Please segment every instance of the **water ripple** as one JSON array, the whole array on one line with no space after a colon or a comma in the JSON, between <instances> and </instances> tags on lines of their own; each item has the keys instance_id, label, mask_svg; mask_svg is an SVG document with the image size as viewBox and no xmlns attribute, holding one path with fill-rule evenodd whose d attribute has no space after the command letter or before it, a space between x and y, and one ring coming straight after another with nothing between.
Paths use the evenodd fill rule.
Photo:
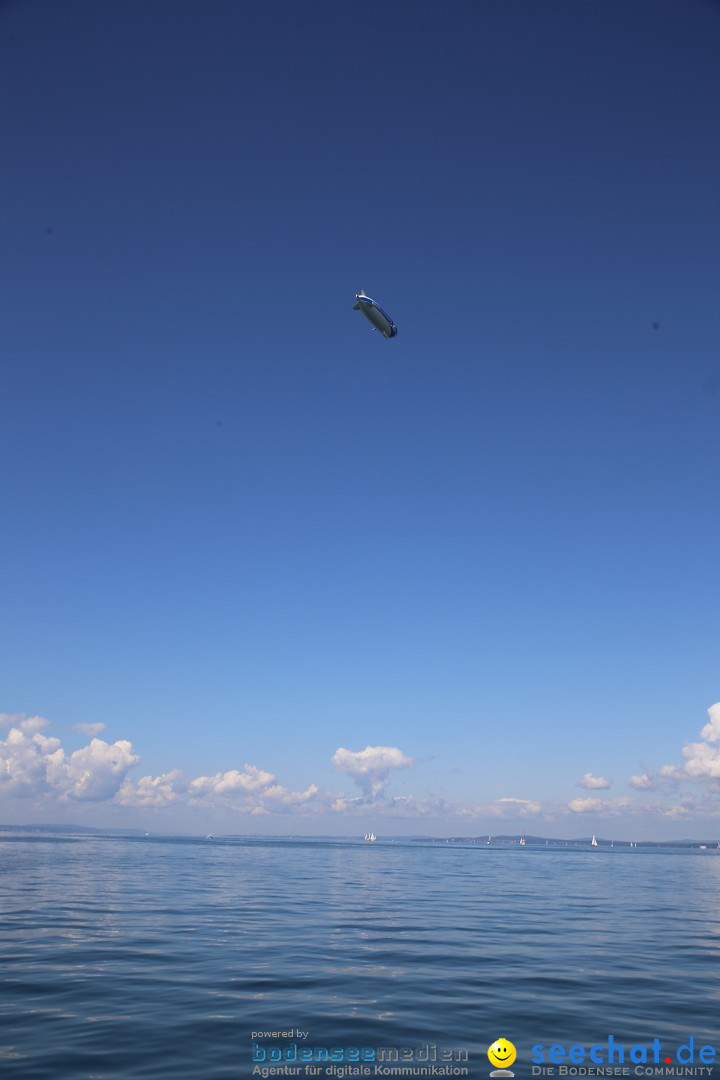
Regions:
<instances>
[{"instance_id":1,"label":"water ripple","mask_svg":"<svg viewBox=\"0 0 720 1080\"><path fill-rule=\"evenodd\" d=\"M22 838L0 838L0 960L3 972L1 1068L3 1077L21 1080L239 1080L249 1075L250 1031L298 1026L326 1045L462 1045L481 1056L499 1032L512 1033L525 1058L532 1042L601 1042L611 1031L619 1041L685 1040L689 1034L716 1041L720 983L720 860L689 852L599 854L565 849L517 851L425 844L362 845L349 842L230 840L210 844L192 839Z\"/></svg>"}]
</instances>

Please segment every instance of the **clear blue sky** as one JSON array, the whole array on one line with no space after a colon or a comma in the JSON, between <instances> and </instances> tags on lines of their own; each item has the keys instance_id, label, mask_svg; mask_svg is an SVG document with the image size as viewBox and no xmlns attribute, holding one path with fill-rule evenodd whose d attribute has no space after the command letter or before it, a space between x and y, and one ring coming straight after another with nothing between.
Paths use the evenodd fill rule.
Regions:
<instances>
[{"instance_id":1,"label":"clear blue sky","mask_svg":"<svg viewBox=\"0 0 720 1080\"><path fill-rule=\"evenodd\" d=\"M195 831L473 834L488 832L667 837L720 833L720 725L705 713L720 698L718 413L720 406L720 4L709 0L391 0L387 3L18 0L0 5L2 359L0 711L0 821L67 821ZM387 342L351 307L360 288L378 300L400 327Z\"/></svg>"}]
</instances>

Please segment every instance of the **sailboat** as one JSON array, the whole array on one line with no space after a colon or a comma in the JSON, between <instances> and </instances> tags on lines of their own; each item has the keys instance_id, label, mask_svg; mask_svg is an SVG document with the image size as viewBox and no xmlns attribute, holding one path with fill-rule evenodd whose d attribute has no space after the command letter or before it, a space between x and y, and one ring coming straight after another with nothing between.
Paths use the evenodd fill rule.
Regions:
<instances>
[{"instance_id":1,"label":"sailboat","mask_svg":"<svg viewBox=\"0 0 720 1080\"><path fill-rule=\"evenodd\" d=\"M366 833L363 840L370 842L375 842L377 838L374 832Z\"/></svg>"},{"instance_id":2,"label":"sailboat","mask_svg":"<svg viewBox=\"0 0 720 1080\"><path fill-rule=\"evenodd\" d=\"M598 846L598 842L595 835L593 835L591 842L591 846L596 847Z\"/></svg>"},{"instance_id":3,"label":"sailboat","mask_svg":"<svg viewBox=\"0 0 720 1080\"><path fill-rule=\"evenodd\" d=\"M521 837L519 842L521 846L525 846L526 845L526 841L524 837Z\"/></svg>"}]
</instances>

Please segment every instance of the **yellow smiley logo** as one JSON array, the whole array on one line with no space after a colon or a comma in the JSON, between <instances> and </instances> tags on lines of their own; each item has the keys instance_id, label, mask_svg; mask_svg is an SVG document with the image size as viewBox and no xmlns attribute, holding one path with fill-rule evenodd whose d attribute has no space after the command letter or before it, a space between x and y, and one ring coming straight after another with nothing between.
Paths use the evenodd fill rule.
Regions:
<instances>
[{"instance_id":1,"label":"yellow smiley logo","mask_svg":"<svg viewBox=\"0 0 720 1080\"><path fill-rule=\"evenodd\" d=\"M490 1063L494 1066L501 1068L507 1068L512 1065L516 1058L516 1048L510 1041L504 1038L499 1038L489 1047L487 1052Z\"/></svg>"}]
</instances>

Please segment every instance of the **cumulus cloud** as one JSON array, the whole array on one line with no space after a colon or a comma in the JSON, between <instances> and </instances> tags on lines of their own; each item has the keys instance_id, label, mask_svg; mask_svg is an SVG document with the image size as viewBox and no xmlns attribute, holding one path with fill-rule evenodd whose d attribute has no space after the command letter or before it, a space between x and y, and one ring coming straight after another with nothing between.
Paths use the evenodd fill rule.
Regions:
<instances>
[{"instance_id":1,"label":"cumulus cloud","mask_svg":"<svg viewBox=\"0 0 720 1080\"><path fill-rule=\"evenodd\" d=\"M323 795L315 784L311 784L303 791L292 791L277 782L275 775L260 768L246 763L243 772L232 770L210 776L201 776L191 781L188 786L190 801L208 808L218 801L228 808L256 815L263 815L271 813L288 813L301 808L307 811L329 807L333 796Z\"/></svg>"},{"instance_id":2,"label":"cumulus cloud","mask_svg":"<svg viewBox=\"0 0 720 1080\"><path fill-rule=\"evenodd\" d=\"M236 770L230 770L224 773L217 773L213 776L201 776L192 781L190 785L190 790L193 795L216 795L223 796L232 794L256 792L269 787L275 782L275 776L252 765L245 764L243 773Z\"/></svg>"},{"instance_id":3,"label":"cumulus cloud","mask_svg":"<svg viewBox=\"0 0 720 1080\"><path fill-rule=\"evenodd\" d=\"M117 801L124 805L132 806L157 808L166 806L177 801L187 789L187 784L180 770L173 770L154 778L149 775L142 777L136 782L128 778L124 780L117 793Z\"/></svg>"},{"instance_id":4,"label":"cumulus cloud","mask_svg":"<svg viewBox=\"0 0 720 1080\"><path fill-rule=\"evenodd\" d=\"M586 772L578 783L577 786L587 789L606 789L610 788L611 784L605 777L599 776L595 776L590 772Z\"/></svg>"},{"instance_id":5,"label":"cumulus cloud","mask_svg":"<svg viewBox=\"0 0 720 1080\"><path fill-rule=\"evenodd\" d=\"M603 800L596 798L587 797L589 798L578 798L571 800L568 804L568 808L575 813L585 813L595 811L601 809L603 805Z\"/></svg>"},{"instance_id":6,"label":"cumulus cloud","mask_svg":"<svg viewBox=\"0 0 720 1080\"><path fill-rule=\"evenodd\" d=\"M314 783L299 791L290 790L278 783L275 774L247 763L242 771L235 769L189 780L177 769L155 776L147 775L133 781L128 774L141 761L128 740L119 740L111 744L95 736L84 746L67 755L58 739L41 734L48 722L41 717L29 717L24 714L1 714L12 725L5 740L0 740L0 795L24 798L43 795L61 802L113 802L128 807L156 809L179 803L198 804L210 809L218 805L250 814L287 813L300 810L314 812L329 808L336 795L321 792ZM74 729L86 733L98 732L104 724L77 724Z\"/></svg>"},{"instance_id":7,"label":"cumulus cloud","mask_svg":"<svg viewBox=\"0 0 720 1080\"><path fill-rule=\"evenodd\" d=\"M416 763L396 747L368 746L364 750L355 752L339 747L333 756L332 762L336 769L349 775L368 797L374 799L380 797L389 782L391 770L395 769L411 767Z\"/></svg>"},{"instance_id":8,"label":"cumulus cloud","mask_svg":"<svg viewBox=\"0 0 720 1080\"><path fill-rule=\"evenodd\" d=\"M94 723L87 723L81 722L71 726L71 730L91 737L99 735L106 727L105 723L100 722Z\"/></svg>"},{"instance_id":9,"label":"cumulus cloud","mask_svg":"<svg viewBox=\"0 0 720 1080\"><path fill-rule=\"evenodd\" d=\"M539 802L512 797L501 797L491 804L491 812L496 816L500 816L504 817L509 816L513 817L518 816L524 817L539 814L542 810L542 806Z\"/></svg>"},{"instance_id":10,"label":"cumulus cloud","mask_svg":"<svg viewBox=\"0 0 720 1080\"><path fill-rule=\"evenodd\" d=\"M47 727L49 723L46 719L40 716L29 716L25 713L0 713L0 726L11 726L28 734L40 731Z\"/></svg>"},{"instance_id":11,"label":"cumulus cloud","mask_svg":"<svg viewBox=\"0 0 720 1080\"><path fill-rule=\"evenodd\" d=\"M686 817L691 814L694 809L692 800L683 800L678 803L660 809L662 815L672 820L676 820Z\"/></svg>"},{"instance_id":12,"label":"cumulus cloud","mask_svg":"<svg viewBox=\"0 0 720 1080\"><path fill-rule=\"evenodd\" d=\"M466 807L455 805L439 799L435 812L444 815L457 815L464 818L481 819L490 817L508 820L520 818L536 817L545 813L545 809L540 802L514 797L501 797L493 801L485 803L479 803Z\"/></svg>"},{"instance_id":13,"label":"cumulus cloud","mask_svg":"<svg viewBox=\"0 0 720 1080\"><path fill-rule=\"evenodd\" d=\"M62 779L64 756L59 740L43 736L37 731L24 731L20 726L11 728L5 741L0 741L0 793L17 797L30 797L48 791L54 783Z\"/></svg>"},{"instance_id":14,"label":"cumulus cloud","mask_svg":"<svg viewBox=\"0 0 720 1080\"><path fill-rule=\"evenodd\" d=\"M698 740L683 747L681 762L639 772L627 781L639 793L673 789L672 800L643 801L638 807L628 798L600 798L612 781L587 771L577 785L587 793L566 803L543 804L532 799L507 796L486 803L464 804L448 802L438 796L391 795L389 786L395 771L415 766L415 760L394 746L371 746L355 751L340 746L332 756L332 765L356 784L353 794L321 790L312 782L301 790L287 789L272 772L252 763L197 777L186 777L177 769L133 779L130 772L141 762L130 741L108 742L98 737L104 724L75 724L73 730L92 737L85 746L70 753L45 732L48 720L23 713L0 713L0 724L9 729L0 743L0 795L24 798L38 795L47 801L92 803L105 802L148 811L179 807L255 815L316 815L330 813L367 820L369 806L388 817L482 820L533 818L555 819L559 816L597 814L607 816L646 814L676 819L701 813L720 818L720 701L708 710L708 722L703 726ZM707 788L694 799L684 797L680 783L703 781Z\"/></svg>"},{"instance_id":15,"label":"cumulus cloud","mask_svg":"<svg viewBox=\"0 0 720 1080\"><path fill-rule=\"evenodd\" d=\"M31 716L21 719L17 726L20 730L27 734L31 734L42 731L49 725L49 721L40 716Z\"/></svg>"},{"instance_id":16,"label":"cumulus cloud","mask_svg":"<svg viewBox=\"0 0 720 1080\"><path fill-rule=\"evenodd\" d=\"M0 712L0 727L4 727L12 725L16 725L27 715L23 713L10 713Z\"/></svg>"},{"instance_id":17,"label":"cumulus cloud","mask_svg":"<svg viewBox=\"0 0 720 1080\"><path fill-rule=\"evenodd\" d=\"M621 797L610 800L605 800L594 797L572 799L567 805L571 812L580 814L589 813L599 813L616 815L628 808L631 804L631 799L627 797Z\"/></svg>"},{"instance_id":18,"label":"cumulus cloud","mask_svg":"<svg viewBox=\"0 0 720 1080\"><path fill-rule=\"evenodd\" d=\"M709 722L701 729L700 738L705 741L686 744L682 751L684 763L665 765L660 769L660 776L666 779L713 782L720 780L720 746L711 745L720 742L720 701L708 709Z\"/></svg>"},{"instance_id":19,"label":"cumulus cloud","mask_svg":"<svg viewBox=\"0 0 720 1080\"><path fill-rule=\"evenodd\" d=\"M94 738L90 744L67 757L58 739L44 736L39 731L48 723L38 716L21 720L18 726L11 728L5 741L0 741L0 792L10 795L24 797L52 793L61 798L71 798L88 801L100 801L110 798L116 793L129 769L140 760L128 741L120 741L111 745Z\"/></svg>"},{"instance_id":20,"label":"cumulus cloud","mask_svg":"<svg viewBox=\"0 0 720 1080\"><path fill-rule=\"evenodd\" d=\"M632 775L628 779L628 784L636 790L645 791L653 791L663 786L662 778L654 776L647 772L643 772L645 773Z\"/></svg>"},{"instance_id":21,"label":"cumulus cloud","mask_svg":"<svg viewBox=\"0 0 720 1080\"><path fill-rule=\"evenodd\" d=\"M691 743L683 748L683 755L686 760L678 770L668 771L668 775L676 776L680 775L692 780L720 780L720 749L705 742L700 743Z\"/></svg>"},{"instance_id":22,"label":"cumulus cloud","mask_svg":"<svg viewBox=\"0 0 720 1080\"><path fill-rule=\"evenodd\" d=\"M701 731L701 738L709 742L720 742L720 701L711 706L707 711L710 720Z\"/></svg>"},{"instance_id":23,"label":"cumulus cloud","mask_svg":"<svg viewBox=\"0 0 720 1080\"><path fill-rule=\"evenodd\" d=\"M119 789L129 770L140 761L140 757L134 753L132 745L129 741L121 740L111 744L94 737L89 744L71 754L67 762L66 770L69 783L67 795L71 798L83 801L102 801L113 797Z\"/></svg>"},{"instance_id":24,"label":"cumulus cloud","mask_svg":"<svg viewBox=\"0 0 720 1080\"><path fill-rule=\"evenodd\" d=\"M314 784L310 784L304 791L300 792L289 791L281 786L277 786L268 790L265 797L269 800L278 800L284 807L294 807L303 806L317 799L320 795L320 789Z\"/></svg>"}]
</instances>

